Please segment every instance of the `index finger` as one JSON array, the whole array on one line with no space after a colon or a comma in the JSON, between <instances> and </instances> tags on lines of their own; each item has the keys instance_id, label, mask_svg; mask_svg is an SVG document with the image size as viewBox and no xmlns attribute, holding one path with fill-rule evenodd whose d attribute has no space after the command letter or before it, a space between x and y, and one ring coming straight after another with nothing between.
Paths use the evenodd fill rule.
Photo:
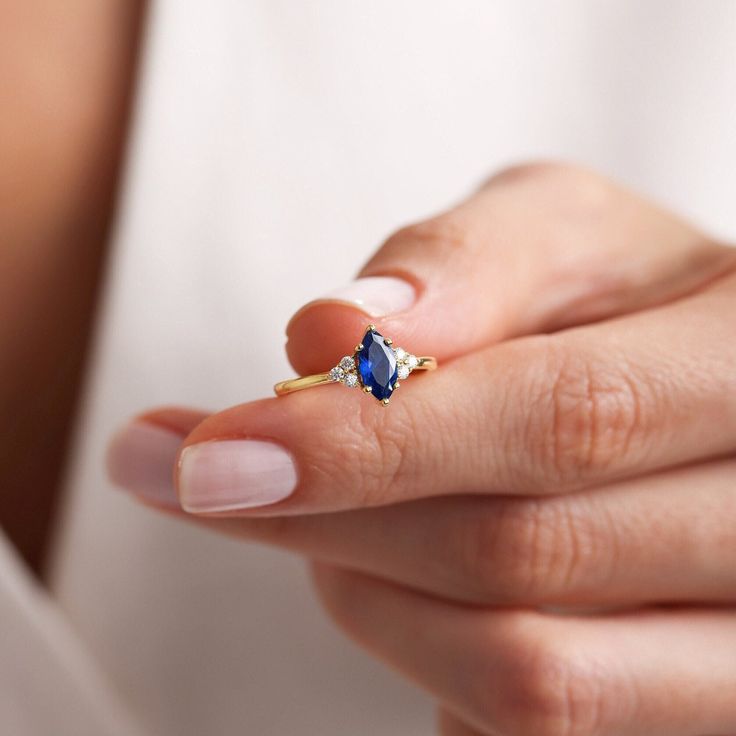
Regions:
<instances>
[{"instance_id":1,"label":"index finger","mask_svg":"<svg viewBox=\"0 0 736 736\"><path fill-rule=\"evenodd\" d=\"M388 409L341 386L325 387L236 407L205 420L186 440L178 475L180 498L184 509L194 513L258 513L272 515L319 512L382 505L431 496L474 493L535 494L564 492L730 452L736 447L736 334L733 323L718 316L732 312L736 303L736 279L729 277L705 292L664 307L596 325L503 343L458 359L432 373L408 379Z\"/></svg>"}]
</instances>

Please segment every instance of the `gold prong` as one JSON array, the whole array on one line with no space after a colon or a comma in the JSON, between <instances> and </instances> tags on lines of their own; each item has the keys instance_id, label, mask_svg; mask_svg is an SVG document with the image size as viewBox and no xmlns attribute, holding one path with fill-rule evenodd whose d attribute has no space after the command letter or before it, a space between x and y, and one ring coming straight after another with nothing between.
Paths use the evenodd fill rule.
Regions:
<instances>
[{"instance_id":1,"label":"gold prong","mask_svg":"<svg viewBox=\"0 0 736 736\"><path fill-rule=\"evenodd\" d=\"M373 324L369 324L366 329L368 331L376 331L376 326Z\"/></svg>"},{"instance_id":2,"label":"gold prong","mask_svg":"<svg viewBox=\"0 0 736 736\"><path fill-rule=\"evenodd\" d=\"M395 382L393 386L393 390L397 390L400 386L401 385L398 381L396 382Z\"/></svg>"},{"instance_id":3,"label":"gold prong","mask_svg":"<svg viewBox=\"0 0 736 736\"><path fill-rule=\"evenodd\" d=\"M370 386L364 386L363 389L363 391L367 393L371 393L372 391L372 387Z\"/></svg>"},{"instance_id":4,"label":"gold prong","mask_svg":"<svg viewBox=\"0 0 736 736\"><path fill-rule=\"evenodd\" d=\"M389 398L383 398L381 402L383 406L387 406L389 404L390 400Z\"/></svg>"},{"instance_id":5,"label":"gold prong","mask_svg":"<svg viewBox=\"0 0 736 736\"><path fill-rule=\"evenodd\" d=\"M384 338L384 341L387 346L391 346L393 343L393 341L389 338Z\"/></svg>"},{"instance_id":6,"label":"gold prong","mask_svg":"<svg viewBox=\"0 0 736 736\"><path fill-rule=\"evenodd\" d=\"M356 353L361 351L364 347L362 343L360 343L355 346L355 351Z\"/></svg>"}]
</instances>

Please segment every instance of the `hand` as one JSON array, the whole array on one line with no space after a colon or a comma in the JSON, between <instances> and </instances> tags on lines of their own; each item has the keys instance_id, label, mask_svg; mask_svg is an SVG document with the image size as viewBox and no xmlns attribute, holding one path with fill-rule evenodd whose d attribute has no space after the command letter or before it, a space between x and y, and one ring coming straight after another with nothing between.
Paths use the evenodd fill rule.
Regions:
<instances>
[{"instance_id":1,"label":"hand","mask_svg":"<svg viewBox=\"0 0 736 736\"><path fill-rule=\"evenodd\" d=\"M334 619L363 646L426 688L440 701L442 734L657 736L735 733L736 729L736 587L736 254L669 214L588 172L552 164L509 169L450 212L395 234L365 267L361 279L335 299L320 300L304 307L289 324L288 356L301 373L323 372L355 344L369 320L411 352L438 356L438 372L411 375L387 407L338 385L247 404L207 417L181 410L152 411L123 432L110 451L113 477L148 501L167 506L169 464L185 434L177 481L180 501L199 524L294 549L315 560L316 585Z\"/></svg>"}]
</instances>

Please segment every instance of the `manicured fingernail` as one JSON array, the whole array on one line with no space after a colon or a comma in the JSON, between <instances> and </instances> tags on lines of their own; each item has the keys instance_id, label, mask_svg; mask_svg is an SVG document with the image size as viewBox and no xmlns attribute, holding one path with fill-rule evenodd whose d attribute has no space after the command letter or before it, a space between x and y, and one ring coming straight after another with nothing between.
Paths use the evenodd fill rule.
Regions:
<instances>
[{"instance_id":1,"label":"manicured fingernail","mask_svg":"<svg viewBox=\"0 0 736 736\"><path fill-rule=\"evenodd\" d=\"M107 463L109 478L118 486L154 504L171 508L180 508L173 480L173 471L178 451L184 439L181 434L144 421L134 421L123 428L114 436L108 448Z\"/></svg>"},{"instance_id":2,"label":"manicured fingernail","mask_svg":"<svg viewBox=\"0 0 736 736\"><path fill-rule=\"evenodd\" d=\"M341 288L335 290L322 297L326 299L344 301L352 303L370 316L375 317L391 315L405 310L412 306L416 298L415 288L408 282L400 278L385 276L360 278Z\"/></svg>"},{"instance_id":3,"label":"manicured fingernail","mask_svg":"<svg viewBox=\"0 0 736 736\"><path fill-rule=\"evenodd\" d=\"M193 513L202 512L206 513L234 511L272 504L289 496L296 486L297 474L291 455L279 445L273 442L251 439L206 442L189 446L181 453L179 469L179 496L183 509Z\"/></svg>"}]
</instances>

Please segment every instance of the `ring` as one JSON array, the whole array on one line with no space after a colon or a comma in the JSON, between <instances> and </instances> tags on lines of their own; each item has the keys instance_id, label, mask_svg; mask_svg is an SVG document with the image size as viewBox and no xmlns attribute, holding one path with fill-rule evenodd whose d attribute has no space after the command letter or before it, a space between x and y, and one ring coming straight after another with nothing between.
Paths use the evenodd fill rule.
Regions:
<instances>
[{"instance_id":1,"label":"ring","mask_svg":"<svg viewBox=\"0 0 736 736\"><path fill-rule=\"evenodd\" d=\"M338 364L327 372L297 378L279 382L274 387L275 394L279 396L325 384L340 383L350 388L361 386L363 391L370 394L384 405L388 405L392 394L400 385L399 380L404 380L415 370L433 370L437 368L437 361L433 356L418 357L401 348L394 348L392 340L380 334L372 323L367 328L362 340L354 349L354 354L343 357Z\"/></svg>"}]
</instances>

